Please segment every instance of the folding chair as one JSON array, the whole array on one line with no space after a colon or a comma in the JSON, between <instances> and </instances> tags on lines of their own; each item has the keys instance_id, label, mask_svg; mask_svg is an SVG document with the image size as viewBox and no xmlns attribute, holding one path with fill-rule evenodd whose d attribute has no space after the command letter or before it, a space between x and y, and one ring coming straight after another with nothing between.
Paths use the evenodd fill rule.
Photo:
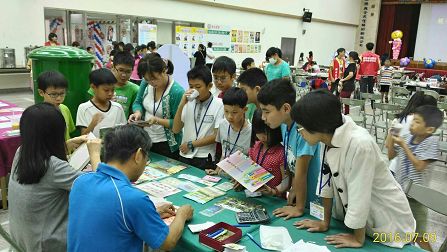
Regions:
<instances>
[{"instance_id":1,"label":"folding chair","mask_svg":"<svg viewBox=\"0 0 447 252\"><path fill-rule=\"evenodd\" d=\"M404 97L409 98L410 94L410 91L404 87L397 86L393 86L391 89L391 100L394 101L392 100L396 97Z\"/></svg>"},{"instance_id":2,"label":"folding chair","mask_svg":"<svg viewBox=\"0 0 447 252\"><path fill-rule=\"evenodd\" d=\"M385 133L381 146L382 150L383 149L388 132L389 127L390 128L392 120L395 118L395 114L396 114L401 111L401 109L400 105L391 104L377 103L376 106L377 109L380 110L380 114L385 116L384 120L382 121L376 121L374 125L376 141L378 143L379 138L378 136L377 129L381 129L384 130L384 135Z\"/></svg>"},{"instance_id":3,"label":"folding chair","mask_svg":"<svg viewBox=\"0 0 447 252\"><path fill-rule=\"evenodd\" d=\"M421 90L423 91L425 95L429 95L433 97L437 100L439 100L440 96L440 94L433 90L425 89Z\"/></svg>"},{"instance_id":4,"label":"folding chair","mask_svg":"<svg viewBox=\"0 0 447 252\"><path fill-rule=\"evenodd\" d=\"M364 111L362 111L362 109L365 105L365 100L361 100L346 98L341 98L341 100L342 104L347 105L348 105L351 107L355 107L357 106L361 108L359 111L360 112L356 115L355 115L351 113L349 115L357 125L362 126L365 128L366 128L366 116Z\"/></svg>"},{"instance_id":5,"label":"folding chair","mask_svg":"<svg viewBox=\"0 0 447 252\"><path fill-rule=\"evenodd\" d=\"M380 101L381 99L381 94L371 93L361 93L360 95L361 99L365 99L365 105L363 108L365 115L366 120L368 116L370 116L372 117L370 130L371 131L373 126L376 121L376 109L375 107L371 108L373 112L369 113L366 109L366 100L376 101ZM365 129L366 127L367 121L365 121Z\"/></svg>"}]
</instances>

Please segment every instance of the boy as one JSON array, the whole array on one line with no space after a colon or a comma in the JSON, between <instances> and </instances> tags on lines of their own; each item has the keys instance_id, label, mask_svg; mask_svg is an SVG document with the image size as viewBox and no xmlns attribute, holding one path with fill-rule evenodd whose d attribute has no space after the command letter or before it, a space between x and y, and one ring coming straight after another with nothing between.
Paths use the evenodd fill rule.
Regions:
<instances>
[{"instance_id":1,"label":"boy","mask_svg":"<svg viewBox=\"0 0 447 252\"><path fill-rule=\"evenodd\" d=\"M221 99L217 99L211 94L210 90L212 86L212 76L210 70L205 66L197 66L190 70L187 74L190 89L185 92L179 105L174 120L172 131L177 134L184 128L182 143L180 147L180 161L199 168L203 170L214 166L213 162L215 158L216 150L216 146L215 141L220 122L223 118L223 105ZM188 98L196 89L198 96L193 100L188 102Z\"/></svg>"},{"instance_id":2,"label":"boy","mask_svg":"<svg viewBox=\"0 0 447 252\"><path fill-rule=\"evenodd\" d=\"M143 251L143 242L154 249L160 248L167 251L172 250L182 235L185 223L193 217L193 208L189 205L181 206L176 212L172 204L163 204L155 206L145 193L133 187L131 183L136 181L143 172L149 157L149 151L151 147L151 139L143 129L133 125L116 127L106 134L103 147L103 157L104 163L100 163L96 172L83 174L73 184L69 200L69 220L67 236L68 242L68 251ZM166 218L175 216L173 222L168 227L161 218Z\"/></svg>"},{"instance_id":3,"label":"boy","mask_svg":"<svg viewBox=\"0 0 447 252\"><path fill-rule=\"evenodd\" d=\"M45 103L46 102L52 104L58 108L61 112L63 116L66 123L65 140L70 139L70 134L76 130L72 117L71 113L67 106L61 103L64 101L68 85L67 81L64 76L60 73L55 71L48 71L40 74L37 80L38 84L38 92L41 97L43 97Z\"/></svg>"},{"instance_id":4,"label":"boy","mask_svg":"<svg viewBox=\"0 0 447 252\"><path fill-rule=\"evenodd\" d=\"M114 94L114 86L117 81L112 72L108 69L102 68L91 72L89 76L90 82L95 95L91 100L79 105L78 109L76 122L78 127L80 127L82 135L92 132L98 139L100 136L99 132L101 128L112 127L121 124L126 124L127 121L123 109L121 105L111 100Z\"/></svg>"},{"instance_id":5,"label":"boy","mask_svg":"<svg viewBox=\"0 0 447 252\"><path fill-rule=\"evenodd\" d=\"M245 71L252 68L256 68L256 66L253 58L247 57L249 58L245 58L242 62L241 65L244 71Z\"/></svg>"},{"instance_id":6,"label":"boy","mask_svg":"<svg viewBox=\"0 0 447 252\"><path fill-rule=\"evenodd\" d=\"M212 68L212 72L215 86L220 92L218 95L218 98L222 98L227 90L233 86L233 83L236 77L236 65L233 59L226 56L222 56L217 58L214 63Z\"/></svg>"},{"instance_id":7,"label":"boy","mask_svg":"<svg viewBox=\"0 0 447 252\"><path fill-rule=\"evenodd\" d=\"M251 123L246 120L245 115L248 97L243 89L235 87L231 87L225 94L223 98L224 112L225 119L220 123L216 139L216 142L221 143L223 153L221 161L237 151L240 151L248 156L248 152L250 147L252 130ZM206 169L207 174L219 174L221 168L216 168L216 170Z\"/></svg>"},{"instance_id":8,"label":"boy","mask_svg":"<svg viewBox=\"0 0 447 252\"><path fill-rule=\"evenodd\" d=\"M244 90L247 94L248 100L248 107L246 117L250 122L252 119L255 111L259 106L257 99L257 95L262 86L267 83L267 78L265 74L261 69L257 68L252 68L245 71L238 77L237 82L239 83L239 87Z\"/></svg>"},{"instance_id":9,"label":"boy","mask_svg":"<svg viewBox=\"0 0 447 252\"><path fill-rule=\"evenodd\" d=\"M413 120L410 127L410 133L401 137L389 134L387 140L388 156L390 160L397 156L398 158L398 168L396 172L396 179L405 192L411 179L415 184L426 184L425 177L425 172L431 163L439 157L439 138L433 135L437 128L441 126L443 121L443 114L436 106L424 105L415 109ZM411 198L408 198L413 215L416 220L416 233L423 234L427 232L427 208L420 203ZM424 250L432 251L430 244L419 237L416 241ZM399 147L394 147L396 143Z\"/></svg>"},{"instance_id":10,"label":"boy","mask_svg":"<svg viewBox=\"0 0 447 252\"><path fill-rule=\"evenodd\" d=\"M117 81L115 85L115 94L114 101L118 103L122 106L125 113L125 117L128 118L132 111L131 112L132 105L136 98L139 88L139 86L129 81L131 76L134 65L134 58L130 53L126 51L118 52L114 55L113 62L112 71ZM90 88L88 92L91 96L95 96L92 88Z\"/></svg>"},{"instance_id":11,"label":"boy","mask_svg":"<svg viewBox=\"0 0 447 252\"><path fill-rule=\"evenodd\" d=\"M388 103L388 95L391 84L392 86L393 72L394 68L391 66L391 62L389 58L384 61L384 66L381 68L380 73L380 91L382 96L381 99L382 104L385 100L386 103Z\"/></svg>"},{"instance_id":12,"label":"boy","mask_svg":"<svg viewBox=\"0 0 447 252\"><path fill-rule=\"evenodd\" d=\"M317 183L320 167L319 145L309 145L304 139L298 131L298 127L292 119L290 114L292 106L295 104L296 97L295 90L289 80L279 79L275 79L262 87L259 92L257 98L261 108L263 119L268 126L273 129L281 127L283 139L285 166L291 173L293 177L292 184L288 197L288 205L273 211L273 214L278 217L285 217L286 220L294 217L298 217L304 214L304 208L309 207L309 203L317 199L315 191ZM291 205L296 201L296 206Z\"/></svg>"}]
</instances>

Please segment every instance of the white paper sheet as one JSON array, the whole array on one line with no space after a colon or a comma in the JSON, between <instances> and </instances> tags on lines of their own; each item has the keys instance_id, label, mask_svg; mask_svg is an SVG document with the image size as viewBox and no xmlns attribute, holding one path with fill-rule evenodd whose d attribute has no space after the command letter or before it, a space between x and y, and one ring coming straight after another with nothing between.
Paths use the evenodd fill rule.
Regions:
<instances>
[{"instance_id":1,"label":"white paper sheet","mask_svg":"<svg viewBox=\"0 0 447 252\"><path fill-rule=\"evenodd\" d=\"M215 224L216 223L212 222L207 221L207 222L199 224L189 224L188 227L192 233L197 233L201 231L209 228Z\"/></svg>"},{"instance_id":2,"label":"white paper sheet","mask_svg":"<svg viewBox=\"0 0 447 252\"><path fill-rule=\"evenodd\" d=\"M287 249L283 250L283 252L290 252L303 251L322 252L330 252L330 251L326 246L322 246L311 243L305 242L302 240L301 240L296 243L288 247Z\"/></svg>"},{"instance_id":3,"label":"white paper sheet","mask_svg":"<svg viewBox=\"0 0 447 252\"><path fill-rule=\"evenodd\" d=\"M69 163L73 168L77 170L81 170L87 165L90 160L89 152L88 151L87 145L88 144L84 143L75 150L72 154L70 158ZM88 138L89 139L94 139L96 138L93 133L89 133Z\"/></svg>"},{"instance_id":4,"label":"white paper sheet","mask_svg":"<svg viewBox=\"0 0 447 252\"><path fill-rule=\"evenodd\" d=\"M261 244L264 249L267 249L277 251L281 251L289 247L293 244L293 242L288 231L285 227L274 227L270 226L260 225L260 236Z\"/></svg>"}]
</instances>

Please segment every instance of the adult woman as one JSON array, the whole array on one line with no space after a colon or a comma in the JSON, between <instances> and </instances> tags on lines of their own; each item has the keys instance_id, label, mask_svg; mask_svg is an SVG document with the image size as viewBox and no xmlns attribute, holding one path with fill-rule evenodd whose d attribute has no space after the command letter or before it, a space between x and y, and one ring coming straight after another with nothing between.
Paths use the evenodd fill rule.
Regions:
<instances>
[{"instance_id":1,"label":"adult woman","mask_svg":"<svg viewBox=\"0 0 447 252\"><path fill-rule=\"evenodd\" d=\"M327 242L338 247L362 247L365 240L365 234L372 237L374 233L391 233L402 236L408 233L414 233L416 224L404 193L389 171L378 146L367 130L356 125L350 117L341 115L339 108L341 104L338 98L326 90L319 89L304 96L292 107L291 115L295 122L303 127L299 130L306 141L313 145L319 142L324 143L323 161L317 191L322 199L324 210L324 221L306 219L295 223L298 228L304 228L312 232L324 232L329 229L332 210L335 218L342 220L347 227L353 230L353 233L332 235L326 237ZM384 245L395 247L402 247L407 243L403 240L394 239L385 241ZM334 201L334 208L331 207Z\"/></svg>"},{"instance_id":2,"label":"adult woman","mask_svg":"<svg viewBox=\"0 0 447 252\"><path fill-rule=\"evenodd\" d=\"M20 128L22 143L14 158L9 185L9 212L11 237L24 251L66 251L66 233L68 217L68 204L69 194L73 181L81 174L67 163L67 153L86 141L86 136L71 139L65 142L65 121L59 110L54 106L48 103L42 103L31 106L24 111L20 123ZM96 141L89 141L88 146L92 164L94 171L99 162L100 148L100 140Z\"/></svg>"},{"instance_id":3,"label":"adult woman","mask_svg":"<svg viewBox=\"0 0 447 252\"><path fill-rule=\"evenodd\" d=\"M196 60L195 61L195 65L193 66L204 65L205 65L207 54L205 46L203 44L199 44L198 49L199 50L195 52L193 56L194 56Z\"/></svg>"},{"instance_id":4,"label":"adult woman","mask_svg":"<svg viewBox=\"0 0 447 252\"><path fill-rule=\"evenodd\" d=\"M289 64L281 59L282 57L282 53L280 49L275 47L272 47L267 50L266 55L266 60L270 63L266 65L265 70L265 71L268 81L275 79L283 78L286 79L290 78L290 69Z\"/></svg>"},{"instance_id":5,"label":"adult woman","mask_svg":"<svg viewBox=\"0 0 447 252\"><path fill-rule=\"evenodd\" d=\"M173 121L179 104L183 96L184 90L172 77L173 69L173 65L170 61L165 60L154 54L151 54L144 57L140 62L138 66L138 71L139 75L144 77L141 82L139 91L136 99L133 105L134 114L130 115L129 122L141 120L146 120L143 125L151 138L153 143L151 151L176 159L178 156L178 152L182 137L182 133L174 134L172 131Z\"/></svg>"},{"instance_id":6,"label":"adult woman","mask_svg":"<svg viewBox=\"0 0 447 252\"><path fill-rule=\"evenodd\" d=\"M355 89L355 77L357 72L357 68L356 66L359 62L358 52L351 51L349 54L349 64L344 71L343 78L340 79L338 83L338 92L340 93L340 97L343 98L350 98L350 97L352 93ZM345 107L344 113L345 115L349 114L349 105L345 105L344 107Z\"/></svg>"}]
</instances>

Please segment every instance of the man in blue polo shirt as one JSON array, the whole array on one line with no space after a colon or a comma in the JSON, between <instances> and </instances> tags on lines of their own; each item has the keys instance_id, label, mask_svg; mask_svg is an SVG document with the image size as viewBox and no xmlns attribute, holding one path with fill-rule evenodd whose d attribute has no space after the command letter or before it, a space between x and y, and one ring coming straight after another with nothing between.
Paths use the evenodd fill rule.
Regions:
<instances>
[{"instance_id":1,"label":"man in blue polo shirt","mask_svg":"<svg viewBox=\"0 0 447 252\"><path fill-rule=\"evenodd\" d=\"M75 180L69 197L68 251L129 251L142 252L144 242L154 249L172 250L181 236L186 222L192 218L193 210L190 205L181 206L176 213L172 204L166 204L156 208L146 194L131 185L131 181L136 181L144 170L151 145L151 141L147 133L137 126L128 125L117 127L108 132L104 139L103 152L104 163L100 163L95 173L86 173ZM169 227L162 221L161 216L168 217L173 215L177 216Z\"/></svg>"}]
</instances>

